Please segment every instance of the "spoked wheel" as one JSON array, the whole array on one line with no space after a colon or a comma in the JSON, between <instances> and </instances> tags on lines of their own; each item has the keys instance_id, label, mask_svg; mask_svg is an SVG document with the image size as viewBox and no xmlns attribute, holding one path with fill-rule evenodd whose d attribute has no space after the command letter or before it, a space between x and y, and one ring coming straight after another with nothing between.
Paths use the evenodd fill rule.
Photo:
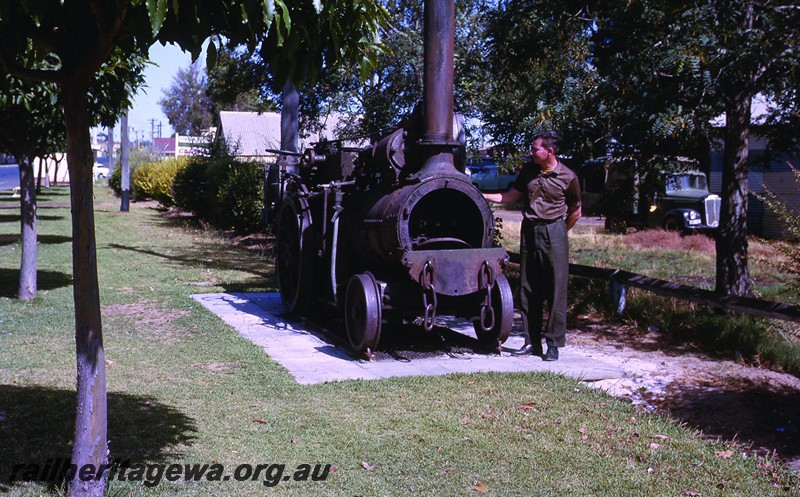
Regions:
<instances>
[{"instance_id":1,"label":"spoked wheel","mask_svg":"<svg viewBox=\"0 0 800 497\"><path fill-rule=\"evenodd\" d=\"M504 275L500 274L496 276L491 296L491 305L494 312L494 322L481 324L481 317L474 321L474 328L477 336L480 342L488 346L495 346L506 341L511 331L513 323L513 294L507 279ZM487 331L482 328L488 324L493 324ZM481 316L488 321L488 315Z\"/></svg>"},{"instance_id":2,"label":"spoked wheel","mask_svg":"<svg viewBox=\"0 0 800 497\"><path fill-rule=\"evenodd\" d=\"M311 225L311 217L305 200L301 198L285 199L280 211L277 226L277 243L276 266L279 289L282 302L287 312L298 312L304 309L310 298L310 286L312 274L313 256L313 233Z\"/></svg>"},{"instance_id":3,"label":"spoked wheel","mask_svg":"<svg viewBox=\"0 0 800 497\"><path fill-rule=\"evenodd\" d=\"M357 352L375 351L380 338L382 311L380 297L380 292L377 282L371 273L365 272L351 277L347 287L345 301L345 320L348 337L352 349Z\"/></svg>"}]
</instances>

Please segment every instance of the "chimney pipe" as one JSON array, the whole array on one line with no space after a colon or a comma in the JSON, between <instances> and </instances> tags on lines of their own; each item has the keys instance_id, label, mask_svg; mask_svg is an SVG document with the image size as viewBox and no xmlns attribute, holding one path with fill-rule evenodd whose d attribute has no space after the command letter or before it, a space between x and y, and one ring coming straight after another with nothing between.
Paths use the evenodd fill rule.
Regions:
<instances>
[{"instance_id":1,"label":"chimney pipe","mask_svg":"<svg viewBox=\"0 0 800 497\"><path fill-rule=\"evenodd\" d=\"M454 39L455 11L454 0L424 0L424 59L423 128L420 144L422 149L423 165L420 171L422 175L438 172L448 172L454 169L453 148L458 145L453 136Z\"/></svg>"}]
</instances>

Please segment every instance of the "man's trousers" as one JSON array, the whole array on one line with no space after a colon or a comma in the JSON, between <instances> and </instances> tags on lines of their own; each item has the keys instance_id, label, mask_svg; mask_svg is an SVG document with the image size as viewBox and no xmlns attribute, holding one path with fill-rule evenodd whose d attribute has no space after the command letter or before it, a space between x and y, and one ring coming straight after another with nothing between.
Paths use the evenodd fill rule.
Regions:
<instances>
[{"instance_id":1,"label":"man's trousers","mask_svg":"<svg viewBox=\"0 0 800 497\"><path fill-rule=\"evenodd\" d=\"M531 343L540 343L543 336L548 346L555 347L565 347L568 275L569 271L569 252L568 237L565 222L561 220L546 224L523 220L520 241L521 271L521 283L520 310L522 317L523 329L531 339ZM546 322L543 318L546 301L548 310Z\"/></svg>"}]
</instances>

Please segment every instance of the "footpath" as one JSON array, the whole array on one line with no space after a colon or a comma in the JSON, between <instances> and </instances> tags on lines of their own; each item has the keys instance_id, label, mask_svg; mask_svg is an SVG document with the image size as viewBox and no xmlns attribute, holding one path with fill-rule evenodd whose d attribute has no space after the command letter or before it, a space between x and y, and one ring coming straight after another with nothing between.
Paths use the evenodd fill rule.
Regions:
<instances>
[{"instance_id":1,"label":"footpath","mask_svg":"<svg viewBox=\"0 0 800 497\"><path fill-rule=\"evenodd\" d=\"M355 379L378 379L396 376L431 375L442 375L451 373L548 371L565 375L587 382L621 379L631 376L631 372L575 349L566 348L560 360L548 363L536 356L516 357L504 352L498 355L472 352L453 352L444 351L410 359L383 355L373 360L354 356L342 345L331 339L327 333L317 325L292 320L282 316L283 310L278 293L220 293L194 295L193 298L210 310L244 337L263 348L266 353L290 372L299 384L308 384ZM475 338L471 321L440 317L436 324L463 335ZM523 337L513 336L503 346L511 351L522 346Z\"/></svg>"}]
</instances>

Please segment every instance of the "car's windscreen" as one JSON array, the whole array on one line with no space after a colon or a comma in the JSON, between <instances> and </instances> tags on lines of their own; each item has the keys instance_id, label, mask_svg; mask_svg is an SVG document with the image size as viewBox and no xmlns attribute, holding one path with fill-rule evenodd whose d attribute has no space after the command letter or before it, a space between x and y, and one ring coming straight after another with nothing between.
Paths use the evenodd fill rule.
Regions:
<instances>
[{"instance_id":1,"label":"car's windscreen","mask_svg":"<svg viewBox=\"0 0 800 497\"><path fill-rule=\"evenodd\" d=\"M667 189L670 191L676 191L693 189L702 190L707 189L706 179L705 176L693 174L694 175L682 175L670 176L667 180Z\"/></svg>"}]
</instances>

